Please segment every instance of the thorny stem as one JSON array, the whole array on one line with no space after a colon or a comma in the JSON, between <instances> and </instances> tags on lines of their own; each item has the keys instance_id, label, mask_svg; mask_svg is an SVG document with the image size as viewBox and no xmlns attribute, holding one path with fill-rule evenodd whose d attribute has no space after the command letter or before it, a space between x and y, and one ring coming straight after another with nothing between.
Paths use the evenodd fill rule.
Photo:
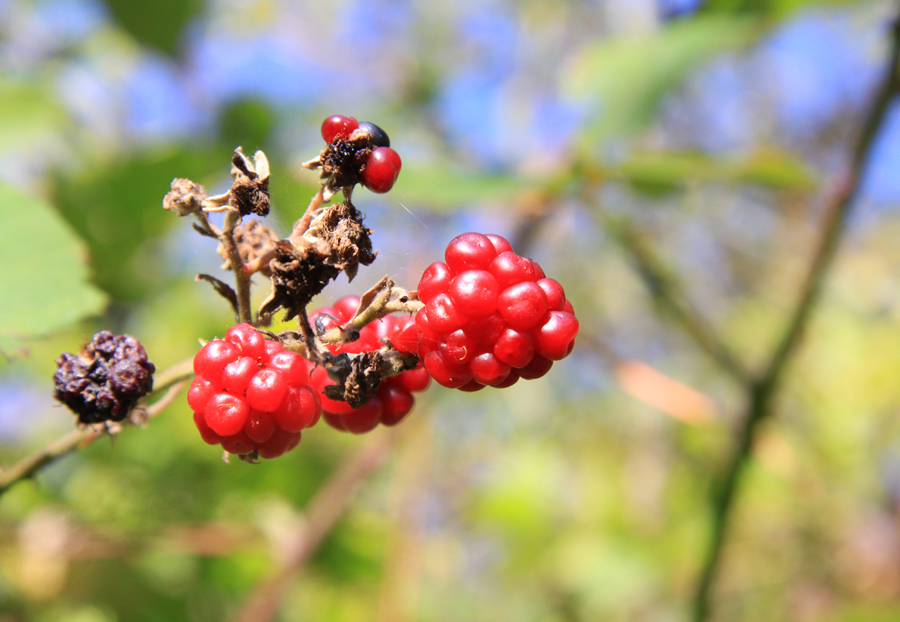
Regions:
<instances>
[{"instance_id":1,"label":"thorny stem","mask_svg":"<svg viewBox=\"0 0 900 622\"><path fill-rule=\"evenodd\" d=\"M31 477L38 471L56 459L74 451L83 449L99 437L107 434L103 427L89 426L82 429L76 429L53 441L0 472L0 497L18 482ZM171 404L189 379L193 376L192 361L188 360L160 373L153 391L142 400L142 404L152 397L162 393L162 397L145 408L146 419L155 417Z\"/></svg>"},{"instance_id":2,"label":"thorny stem","mask_svg":"<svg viewBox=\"0 0 900 622\"><path fill-rule=\"evenodd\" d=\"M766 419L772 415L774 398L785 369L800 342L803 332L820 297L824 282L845 229L848 217L859 190L860 180L869 161L874 140L882 126L889 106L898 91L898 64L900 60L900 12L893 21L891 32L891 50L881 82L873 97L872 105L863 122L860 134L852 149L847 175L827 204L822 233L799 296L785 328L766 366L750 388L746 413L743 418L737 441L726 467L720 483L713 496L713 533L693 602L693 621L703 622L711 617L710 597L720 563L735 498L760 425Z\"/></svg>"}]
</instances>

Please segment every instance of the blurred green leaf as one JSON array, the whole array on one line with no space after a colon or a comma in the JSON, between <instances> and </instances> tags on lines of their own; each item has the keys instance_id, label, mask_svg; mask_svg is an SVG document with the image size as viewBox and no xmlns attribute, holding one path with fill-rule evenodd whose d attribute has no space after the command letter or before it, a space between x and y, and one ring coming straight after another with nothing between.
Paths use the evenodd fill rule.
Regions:
<instances>
[{"instance_id":1,"label":"blurred green leaf","mask_svg":"<svg viewBox=\"0 0 900 622\"><path fill-rule=\"evenodd\" d=\"M176 55L184 32L190 21L199 15L204 6L203 0L157 0L153 2L134 2L130 0L106 0L106 4L111 14L120 25L139 42L170 55Z\"/></svg>"},{"instance_id":2,"label":"blurred green leaf","mask_svg":"<svg viewBox=\"0 0 900 622\"><path fill-rule=\"evenodd\" d=\"M833 7L843 5L860 4L871 0L709 0L705 9L710 12L751 13L765 16L779 20L789 17L797 11L812 7Z\"/></svg>"},{"instance_id":3,"label":"blurred green leaf","mask_svg":"<svg viewBox=\"0 0 900 622\"><path fill-rule=\"evenodd\" d=\"M26 147L33 147L36 143L55 140L68 119L65 111L48 89L44 88L35 82L19 83L0 80L0 151L10 152Z\"/></svg>"},{"instance_id":4,"label":"blurred green leaf","mask_svg":"<svg viewBox=\"0 0 900 622\"><path fill-rule=\"evenodd\" d=\"M0 350L7 352L18 345L20 339L41 336L70 324L86 316L99 313L105 304L105 295L89 283L84 246L59 215L51 206L33 196L7 185L0 184L0 219L4 225L0 234L0 264L3 268L0 278L0 289L3 293L0 314Z\"/></svg>"},{"instance_id":5,"label":"blurred green leaf","mask_svg":"<svg viewBox=\"0 0 900 622\"><path fill-rule=\"evenodd\" d=\"M674 191L690 183L704 183L714 182L756 185L778 190L808 191L814 188L817 176L803 161L788 153L774 148L765 148L739 159L724 159L696 152L657 152L636 154L618 165L607 170L606 174L612 178L627 181L637 190L656 194Z\"/></svg>"},{"instance_id":6,"label":"blurred green leaf","mask_svg":"<svg viewBox=\"0 0 900 622\"><path fill-rule=\"evenodd\" d=\"M115 162L100 162L80 173L62 175L56 180L55 201L61 212L88 244L94 261L94 277L97 284L117 299L131 301L141 298L162 279L160 271L154 268L157 257L151 253L140 254L152 244L154 238L171 226L190 226L161 208L162 201L174 177L189 177L201 184L210 173L220 171L225 178L230 168L230 153L189 150L180 150L161 153L146 153ZM220 191L219 186L208 190L213 193Z\"/></svg>"},{"instance_id":7,"label":"blurred green leaf","mask_svg":"<svg viewBox=\"0 0 900 622\"><path fill-rule=\"evenodd\" d=\"M644 127L652 118L662 98L692 70L720 52L739 48L751 41L758 28L756 20L726 15L710 15L675 22L656 33L644 36L601 40L584 48L562 75L563 92L570 97L595 103L598 116L591 120L588 131L582 134L583 140L591 142L610 136L628 135Z\"/></svg>"},{"instance_id":8,"label":"blurred green leaf","mask_svg":"<svg viewBox=\"0 0 900 622\"><path fill-rule=\"evenodd\" d=\"M468 203L488 204L512 200L523 192L540 186L539 180L524 180L516 176L497 174L487 174L471 170L461 169L445 163L428 166L405 165L391 195L401 202L436 211L455 210Z\"/></svg>"}]
</instances>

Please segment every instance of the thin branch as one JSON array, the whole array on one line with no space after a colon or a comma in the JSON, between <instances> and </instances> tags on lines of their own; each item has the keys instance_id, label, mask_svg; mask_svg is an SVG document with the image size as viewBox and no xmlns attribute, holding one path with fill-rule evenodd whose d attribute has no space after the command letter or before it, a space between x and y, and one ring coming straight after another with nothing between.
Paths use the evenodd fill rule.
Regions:
<instances>
[{"instance_id":1,"label":"thin branch","mask_svg":"<svg viewBox=\"0 0 900 622\"><path fill-rule=\"evenodd\" d=\"M0 496L18 482L31 477L38 471L58 458L74 451L84 449L99 437L108 435L105 430L94 426L90 426L83 429L74 430L48 444L0 472ZM161 398L144 410L147 419L155 417L173 402L193 372L179 378L173 374L160 383L161 387L152 394L158 394L165 390Z\"/></svg>"},{"instance_id":2,"label":"thin branch","mask_svg":"<svg viewBox=\"0 0 900 622\"><path fill-rule=\"evenodd\" d=\"M900 13L892 24L891 49L882 80L873 96L872 105L863 122L860 134L852 149L848 173L838 189L830 198L826 208L821 237L815 249L808 273L802 285L799 297L769 360L749 394L747 409L743 418L737 441L713 498L713 533L693 602L693 621L703 622L711 616L710 597L718 571L735 498L761 422L772 415L774 398L787 365L796 351L812 313L821 296L823 285L846 227L849 214L859 190L859 184L869 160L873 143L883 124L890 104L898 91L897 73L900 62Z\"/></svg>"},{"instance_id":3,"label":"thin branch","mask_svg":"<svg viewBox=\"0 0 900 622\"><path fill-rule=\"evenodd\" d=\"M744 365L719 336L714 332L709 324L686 300L680 284L675 276L644 240L634 225L622 218L616 217L604 212L602 216L606 230L628 253L658 309L672 319L704 351L742 385L748 385L751 375Z\"/></svg>"},{"instance_id":4,"label":"thin branch","mask_svg":"<svg viewBox=\"0 0 900 622\"><path fill-rule=\"evenodd\" d=\"M391 431L374 434L371 440L347 460L339 470L323 485L309 504L302 530L295 545L279 568L252 593L235 619L239 622L267 622L275 617L291 581L315 552L349 506L363 481L380 465L392 443L394 435Z\"/></svg>"}]
</instances>

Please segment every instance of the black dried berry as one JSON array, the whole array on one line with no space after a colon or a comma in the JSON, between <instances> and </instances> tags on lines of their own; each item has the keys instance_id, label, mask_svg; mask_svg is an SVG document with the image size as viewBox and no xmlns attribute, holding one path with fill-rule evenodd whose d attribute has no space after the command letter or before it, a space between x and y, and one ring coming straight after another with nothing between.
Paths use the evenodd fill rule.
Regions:
<instances>
[{"instance_id":1,"label":"black dried berry","mask_svg":"<svg viewBox=\"0 0 900 622\"><path fill-rule=\"evenodd\" d=\"M97 333L78 355L63 353L57 361L57 370L54 376L55 398L64 404L78 416L79 422L89 424L123 420L135 405L138 400L152 390L155 367L148 359L143 345L136 339L126 335L118 336L108 331L102 331Z\"/></svg>"}]
</instances>

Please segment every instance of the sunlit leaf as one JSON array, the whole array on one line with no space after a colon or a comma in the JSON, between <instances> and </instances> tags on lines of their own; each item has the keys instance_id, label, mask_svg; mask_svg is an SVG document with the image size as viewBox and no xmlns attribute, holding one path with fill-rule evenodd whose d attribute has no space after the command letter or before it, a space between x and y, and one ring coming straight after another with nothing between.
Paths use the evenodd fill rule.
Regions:
<instances>
[{"instance_id":1,"label":"sunlit leaf","mask_svg":"<svg viewBox=\"0 0 900 622\"><path fill-rule=\"evenodd\" d=\"M673 191L692 183L734 183L755 185L777 190L809 191L815 186L816 175L803 161L788 153L774 148L765 148L740 158L723 158L697 152L660 152L638 153L619 164L606 170L606 175L613 179L626 181L638 190L655 194Z\"/></svg>"},{"instance_id":2,"label":"sunlit leaf","mask_svg":"<svg viewBox=\"0 0 900 622\"><path fill-rule=\"evenodd\" d=\"M84 246L70 228L52 207L33 196L7 185L0 184L0 218L4 224L0 232L0 289L3 293L0 303L0 349L7 353L19 345L20 339L41 336L101 310L105 302L104 294L90 283Z\"/></svg>"}]
</instances>

